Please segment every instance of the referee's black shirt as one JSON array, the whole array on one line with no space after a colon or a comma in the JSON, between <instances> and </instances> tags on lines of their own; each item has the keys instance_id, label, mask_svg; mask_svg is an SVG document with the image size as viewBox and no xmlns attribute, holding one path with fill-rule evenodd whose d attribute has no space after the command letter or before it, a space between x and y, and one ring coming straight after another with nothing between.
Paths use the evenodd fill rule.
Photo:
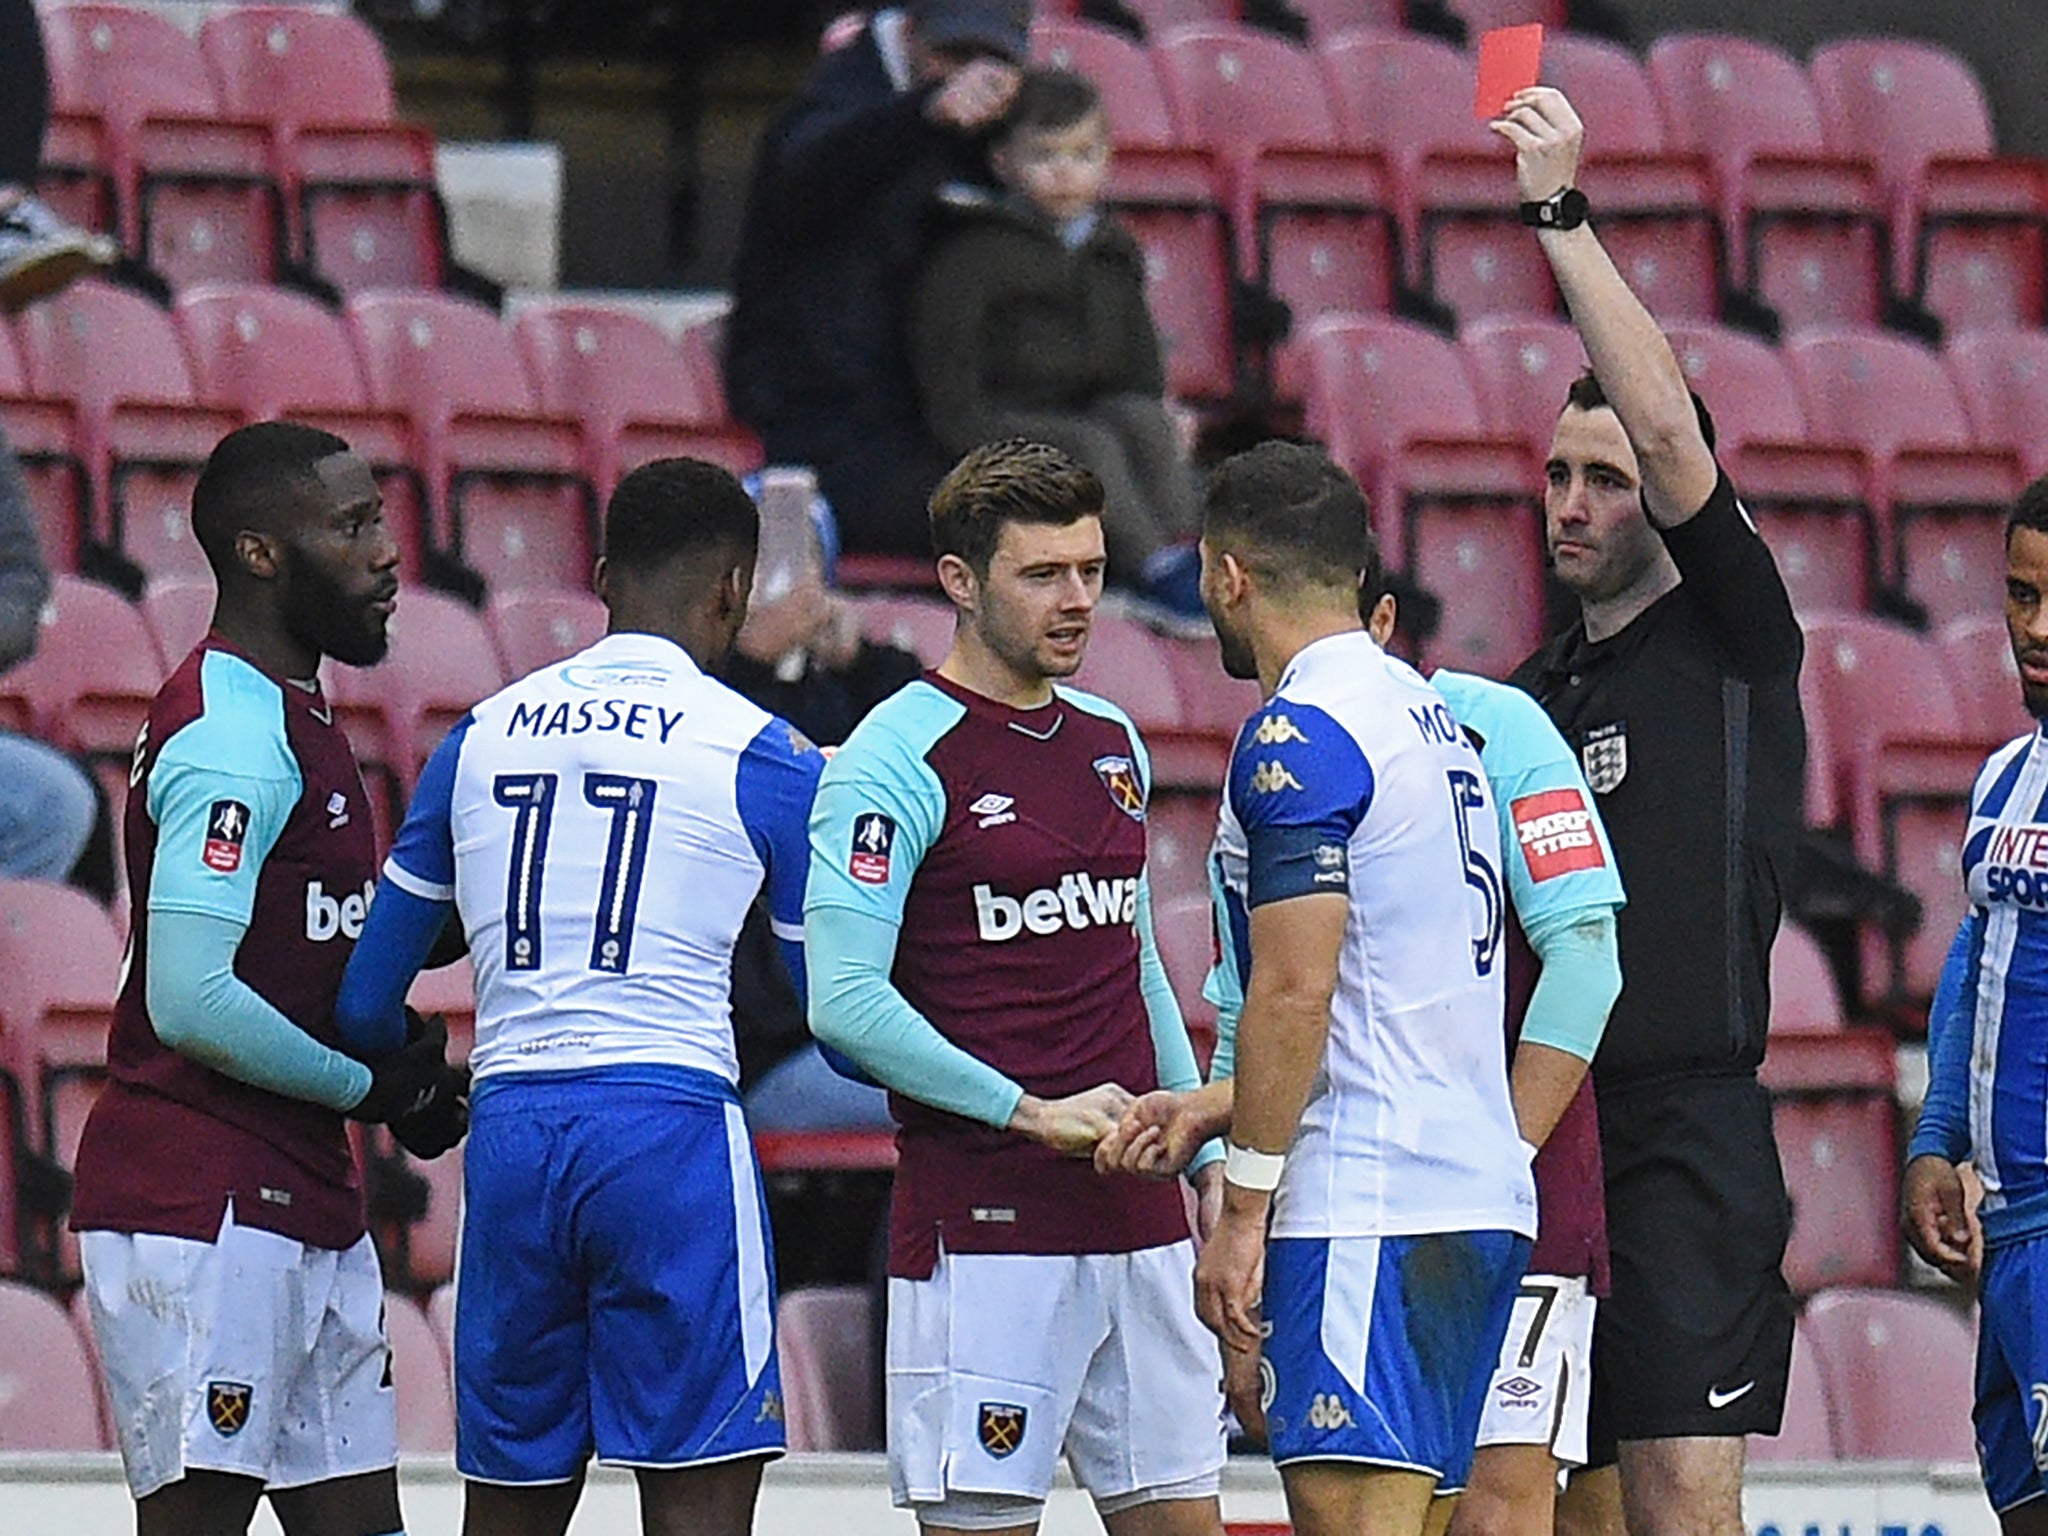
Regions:
<instances>
[{"instance_id":1,"label":"referee's black shirt","mask_svg":"<svg viewBox=\"0 0 2048 1536\"><path fill-rule=\"evenodd\" d=\"M1527 660L1512 679L1539 700L1580 757L1611 838L1629 899L1617 922L1624 985L1592 1068L1602 1093L1655 1079L1756 1069L1764 1054L1769 1011L1768 968L1796 838L1802 825L1805 731L1797 684L1804 644L1783 581L1724 473L1700 513L1662 535L1684 580L1612 637L1589 642L1582 621Z\"/></svg>"}]
</instances>

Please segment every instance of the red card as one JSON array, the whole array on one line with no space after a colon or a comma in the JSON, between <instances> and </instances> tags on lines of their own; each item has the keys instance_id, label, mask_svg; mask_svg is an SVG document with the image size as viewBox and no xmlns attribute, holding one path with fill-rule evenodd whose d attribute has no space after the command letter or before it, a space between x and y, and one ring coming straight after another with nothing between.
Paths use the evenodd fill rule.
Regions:
<instances>
[{"instance_id":1,"label":"red card","mask_svg":"<svg viewBox=\"0 0 2048 1536\"><path fill-rule=\"evenodd\" d=\"M1510 96L1538 83L1544 28L1538 23L1492 29L1480 38L1475 113L1482 122L1500 117Z\"/></svg>"}]
</instances>

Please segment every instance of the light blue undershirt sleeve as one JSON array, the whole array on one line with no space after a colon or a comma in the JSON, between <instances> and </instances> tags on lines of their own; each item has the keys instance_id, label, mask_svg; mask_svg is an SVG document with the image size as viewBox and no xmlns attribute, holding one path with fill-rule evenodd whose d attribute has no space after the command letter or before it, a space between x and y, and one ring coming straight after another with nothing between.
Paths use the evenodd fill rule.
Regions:
<instances>
[{"instance_id":1,"label":"light blue undershirt sleeve","mask_svg":"<svg viewBox=\"0 0 2048 1536\"><path fill-rule=\"evenodd\" d=\"M1218 1039L1208 1068L1211 1083L1234 1076L1235 1043L1239 1018L1243 1009L1245 962L1249 951L1248 914L1241 899L1228 889L1218 858L1213 852L1209 864L1212 917L1217 941L1217 957L1204 982L1204 997L1216 1008Z\"/></svg>"},{"instance_id":2,"label":"light blue undershirt sleeve","mask_svg":"<svg viewBox=\"0 0 2048 1536\"><path fill-rule=\"evenodd\" d=\"M384 869L378 892L344 974L336 1006L336 1026L348 1050L369 1059L402 1048L406 1040L404 1001L444 927L455 900L455 864L452 827L452 799L462 745L474 718L466 715L445 737L424 768Z\"/></svg>"},{"instance_id":3,"label":"light blue undershirt sleeve","mask_svg":"<svg viewBox=\"0 0 2048 1536\"><path fill-rule=\"evenodd\" d=\"M225 1076L273 1093L345 1111L360 1102L372 1084L369 1067L319 1042L276 1009L233 973L234 959L247 927L223 918L191 912L151 912L145 995L147 1009L158 1038L168 1047Z\"/></svg>"},{"instance_id":4,"label":"light blue undershirt sleeve","mask_svg":"<svg viewBox=\"0 0 2048 1536\"><path fill-rule=\"evenodd\" d=\"M815 746L789 723L777 718L770 721L743 752L736 767L735 797L738 813L764 869L771 929L779 945L800 999L807 997L807 986L803 905L810 859L808 824L825 759Z\"/></svg>"},{"instance_id":5,"label":"light blue undershirt sleeve","mask_svg":"<svg viewBox=\"0 0 2048 1536\"><path fill-rule=\"evenodd\" d=\"M1155 1054L1157 1078L1162 1088L1184 1093L1201 1085L1200 1072L1182 1014L1156 945L1148 875L1140 877L1136 902L1136 928L1139 947L1140 990L1146 1008ZM1223 1157L1223 1148L1213 1139L1200 1148L1187 1169L1191 1173Z\"/></svg>"},{"instance_id":6,"label":"light blue undershirt sleeve","mask_svg":"<svg viewBox=\"0 0 2048 1536\"><path fill-rule=\"evenodd\" d=\"M1550 913L1523 929L1542 967L1523 1019L1520 1041L1555 1048L1591 1063L1622 985L1615 917L1612 908L1598 907Z\"/></svg>"},{"instance_id":7,"label":"light blue undershirt sleeve","mask_svg":"<svg viewBox=\"0 0 2048 1536\"><path fill-rule=\"evenodd\" d=\"M999 1128L1007 1125L1024 1093L1014 1080L950 1042L904 998L891 981L906 897L923 856L938 836L945 814L944 788L921 754L960 717L962 707L927 685L913 683L871 714L823 769L810 819L810 864L804 907L811 1030L821 1044L843 1054L863 1074L906 1097Z\"/></svg>"},{"instance_id":8,"label":"light blue undershirt sleeve","mask_svg":"<svg viewBox=\"0 0 2048 1536\"><path fill-rule=\"evenodd\" d=\"M1972 1150L1968 1126L1970 1060L1974 1038L1972 1002L1978 968L1981 964L1984 913L1974 906L1960 925L1945 962L1929 1014L1929 1083L1907 1158L1934 1154L1955 1163L1968 1159Z\"/></svg>"}]
</instances>

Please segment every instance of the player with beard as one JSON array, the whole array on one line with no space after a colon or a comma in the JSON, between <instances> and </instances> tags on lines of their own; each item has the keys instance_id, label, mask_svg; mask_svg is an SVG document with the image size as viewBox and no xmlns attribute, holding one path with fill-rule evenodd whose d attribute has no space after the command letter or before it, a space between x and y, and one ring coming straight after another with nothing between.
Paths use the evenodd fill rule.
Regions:
<instances>
[{"instance_id":1,"label":"player with beard","mask_svg":"<svg viewBox=\"0 0 2048 1536\"><path fill-rule=\"evenodd\" d=\"M213 452L193 493L193 531L218 581L212 630L159 690L137 742L124 823L134 927L108 1048L109 1081L87 1120L77 1159L74 1209L89 1308L141 1536L242 1531L266 1491L287 1533L356 1536L398 1532L396 1409L382 1320L383 1286L345 1123L460 1117L457 1081L430 1031L368 1066L335 1048L332 1005L376 876L372 827L359 770L316 679L323 656L364 667L382 659L397 590L397 554L369 468L339 437L300 426L264 422L232 433Z\"/></svg>"},{"instance_id":2,"label":"player with beard","mask_svg":"<svg viewBox=\"0 0 2048 1536\"><path fill-rule=\"evenodd\" d=\"M1920 1255L1965 1285L1975 1284L1981 1304L1974 1419L1985 1488L2007 1536L2040 1536L2048 1527L2048 1483L2039 1449L2048 1441L2048 1337L2041 1300L2048 1261L2048 1032L2048 881L2047 745L2039 728L1991 755L1973 791L1960 862L1970 905L1946 964L1929 1019L1930 1083L1908 1156L1901 1201L1906 1236ZM2048 720L2048 479L2025 489L2008 520L2005 617L2026 708L2038 721ZM1970 1210L1957 1164L1971 1161L1984 1188L1980 1210Z\"/></svg>"},{"instance_id":3,"label":"player with beard","mask_svg":"<svg viewBox=\"0 0 2048 1536\"><path fill-rule=\"evenodd\" d=\"M1196 1062L1154 943L1145 870L1149 761L1134 726L1113 704L1055 683L1080 668L1103 581L1102 484L1086 469L1047 445L1011 439L970 451L942 482L929 504L939 578L956 611L956 637L945 662L871 712L824 771L813 813L805 916L813 1032L890 1090L899 1153L890 1230L887 1366L888 1440L894 1498L928 1530L1034 1531L1062 1453L1114 1536L1219 1536L1218 1474L1224 1458L1216 1354L1192 1312L1193 1251L1179 1186L1096 1174L1086 1158L1136 1093L1196 1085ZM1213 1149L1194 1177L1217 1179Z\"/></svg>"}]
</instances>

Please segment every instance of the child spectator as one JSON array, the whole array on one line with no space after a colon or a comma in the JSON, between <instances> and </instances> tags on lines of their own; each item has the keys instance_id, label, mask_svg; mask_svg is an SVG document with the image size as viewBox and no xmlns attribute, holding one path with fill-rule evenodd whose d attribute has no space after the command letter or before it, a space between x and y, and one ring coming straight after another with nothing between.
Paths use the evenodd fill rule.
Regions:
<instances>
[{"instance_id":1,"label":"child spectator","mask_svg":"<svg viewBox=\"0 0 2048 1536\"><path fill-rule=\"evenodd\" d=\"M1053 444L1089 466L1106 487L1105 530L1112 573L1172 621L1202 621L1196 553L1190 540L1200 519L1195 487L1165 407L1160 344L1144 299L1144 260L1136 242L1101 204L1111 156L1107 124L1095 86L1071 70L1027 69L990 153L1003 195L979 200L952 199L913 300L910 318L911 357L930 431L950 455L994 439L1023 436Z\"/></svg>"}]
</instances>

